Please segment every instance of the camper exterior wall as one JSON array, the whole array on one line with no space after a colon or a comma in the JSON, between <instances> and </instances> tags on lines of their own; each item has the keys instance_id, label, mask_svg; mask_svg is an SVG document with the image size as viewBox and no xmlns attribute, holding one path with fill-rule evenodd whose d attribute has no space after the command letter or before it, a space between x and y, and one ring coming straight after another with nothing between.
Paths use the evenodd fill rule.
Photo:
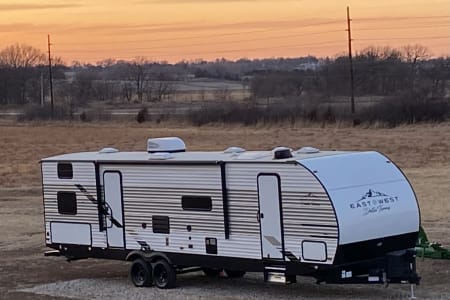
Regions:
<instances>
[{"instance_id":1,"label":"camper exterior wall","mask_svg":"<svg viewBox=\"0 0 450 300\"><path fill-rule=\"evenodd\" d=\"M336 252L338 233L337 222L331 202L319 181L306 169L300 165L291 163L277 164L233 163L228 163L227 168L227 186L230 191L230 215L231 233L250 227L254 233L259 237L260 228L254 212L258 207L258 194L256 177L261 173L270 174L279 174L281 185L282 219L286 252L292 254L291 258L287 257L286 260L295 260L304 261L302 254L302 241L311 240L325 242L327 249L327 260L318 263L332 263Z\"/></svg>"},{"instance_id":2,"label":"camper exterior wall","mask_svg":"<svg viewBox=\"0 0 450 300\"><path fill-rule=\"evenodd\" d=\"M261 241L259 223L257 219L258 203L257 176L261 173L279 174L281 181L283 220L286 251L293 260L304 261L301 251L302 241L311 240L322 242L326 245L327 258L319 263L332 264L337 245L337 224L333 209L329 199L320 183L303 167L293 164L230 163L226 165L226 181L228 193L230 237L225 240L221 175L219 165L123 165L119 164L109 165L101 165L100 172L119 171L122 175L126 245L126 249L139 250L144 242L156 251L191 254L214 255L206 253L205 237L217 239L217 256L261 259ZM212 211L190 211L181 209L181 200L182 196L201 196L212 197ZM154 233L151 220L154 215L168 217L170 221L170 234Z\"/></svg>"},{"instance_id":3,"label":"camper exterior wall","mask_svg":"<svg viewBox=\"0 0 450 300\"><path fill-rule=\"evenodd\" d=\"M343 154L338 156L307 159L299 162L313 172L326 188L334 205L339 222L339 244L342 245L380 238L418 232L420 220L419 209L413 189L399 168L385 156L377 152L360 152L362 153Z\"/></svg>"},{"instance_id":4,"label":"camper exterior wall","mask_svg":"<svg viewBox=\"0 0 450 300\"><path fill-rule=\"evenodd\" d=\"M92 247L107 247L105 233L100 231L97 203L91 200L77 188L77 184L83 186L87 194L91 195L95 200L98 198L97 191L95 165L93 162L76 162L72 163L73 173L73 178L59 178L57 170L58 162L42 162L42 169L44 213L46 235L46 244L57 243L58 237L53 235L58 231L52 232L50 228L59 228L61 226L70 230L66 233L68 238L70 238L70 231L78 232L76 228L85 228L82 224L90 224L91 228L90 238ZM58 212L58 205L57 198L58 192L73 192L76 196L76 215L66 214L62 214ZM86 241L85 233L83 236L73 236L71 244L77 244L77 241L82 240ZM65 223L71 224L69 229ZM55 236L56 240L52 241Z\"/></svg>"}]
</instances>

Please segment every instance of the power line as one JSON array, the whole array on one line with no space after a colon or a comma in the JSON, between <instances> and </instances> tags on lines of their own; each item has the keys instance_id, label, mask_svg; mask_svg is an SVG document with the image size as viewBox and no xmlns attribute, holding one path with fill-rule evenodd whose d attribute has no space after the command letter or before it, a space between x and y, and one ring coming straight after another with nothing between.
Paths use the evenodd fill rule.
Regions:
<instances>
[{"instance_id":1,"label":"power line","mask_svg":"<svg viewBox=\"0 0 450 300\"><path fill-rule=\"evenodd\" d=\"M247 34L260 33L272 32L281 31L286 31L286 28L278 28L274 29L265 29L249 31L228 33L216 34L199 35L189 36L185 36L174 38L150 39L144 39L128 41L122 41L122 43L136 43L149 42L172 41L185 40L201 38L212 37L235 36L239 36ZM317 26L333 24L342 23L341 21L328 21L326 22L320 22L305 24L301 24L301 28ZM92 42L91 45L95 45L97 44L102 45L115 44L118 42ZM59 43L59 45L77 45L80 43Z\"/></svg>"},{"instance_id":2,"label":"power line","mask_svg":"<svg viewBox=\"0 0 450 300\"><path fill-rule=\"evenodd\" d=\"M450 36L425 36L419 37L415 36L413 37L398 37L380 38L367 38L355 39L355 41L377 41L382 40L380 41L387 40L403 40L420 39L427 40L442 39L446 39L450 38Z\"/></svg>"},{"instance_id":3,"label":"power line","mask_svg":"<svg viewBox=\"0 0 450 300\"><path fill-rule=\"evenodd\" d=\"M156 39L148 39L114 42L94 42L89 44L94 46L109 45L116 45L121 46L120 50L108 48L108 52L115 51L122 51L133 52L137 51L144 52L150 51L144 55L156 57L178 57L183 55L190 56L197 55L204 56L208 56L216 54L221 54L252 51L279 49L298 49L313 46L327 45L329 47L342 45L342 40L327 41L315 43L279 45L270 47L244 48L202 52L184 52L180 54L168 54L165 52L153 52L151 50L177 49L184 50L189 47L223 45L259 41L270 41L293 37L301 37L341 32L345 30L328 30L305 33L297 33L287 34L270 37L251 38L226 41L191 43L187 43L170 46L130 47L122 48L123 44L131 44L149 42L161 42L203 39L210 37L223 37L244 36L248 34L273 32L291 30L293 28L276 28L274 29L264 29L241 32L232 32L217 34L211 34L197 35ZM442 24L442 22L450 17L450 16L418 16L363 18L355 20L363 23L366 21L392 21L415 20L423 20L427 23L423 24L435 28L439 26L443 27L447 24ZM450 38L446 36L404 37L375 38L366 38L356 39L357 42L362 41L404 40L416 39L429 40ZM428 26L418 26L416 21L415 26L401 27L400 26L371 28L367 27L358 29L362 31L369 30L387 30L400 29L423 28ZM102 49L91 49L76 50L59 50L60 53L68 55L76 53L98 53ZM341 21L333 20L334 21L318 22L300 25L303 27L301 28L341 23ZM80 43L60 43L55 46L76 45L80 45ZM432 19L438 23L426 22ZM351 35L348 40L351 44Z\"/></svg>"},{"instance_id":4,"label":"power line","mask_svg":"<svg viewBox=\"0 0 450 300\"><path fill-rule=\"evenodd\" d=\"M166 58L175 57L188 56L184 58L180 58L179 60L188 59L187 57L191 57L189 59L201 59L206 56L215 55L219 58L222 54L231 53L244 52L248 51L267 50L271 50L274 48L268 47L263 48L243 49L237 49L221 51L187 53L175 54L149 54L145 55L148 59L155 61ZM136 55L130 55L125 56L109 55L116 60L131 61L136 58ZM324 44L315 48L328 48L333 46L345 48L345 43L344 45L342 40L337 44ZM83 60L98 61L106 58L104 56L97 56L93 57L89 56L87 57L83 57ZM277 47L291 50L300 49L304 48L309 46L295 46L291 47ZM289 56L292 57L299 57L297 56ZM242 57L246 57L244 54Z\"/></svg>"},{"instance_id":5,"label":"power line","mask_svg":"<svg viewBox=\"0 0 450 300\"><path fill-rule=\"evenodd\" d=\"M367 27L363 28L357 28L357 31L368 31L387 30L391 30L406 29L404 30L412 29L431 28L439 28L443 27L448 28L450 24L446 23L446 24L433 25L425 26L424 25L420 26L407 26L401 27L397 26L393 27L377 27L371 28Z\"/></svg>"},{"instance_id":6,"label":"power line","mask_svg":"<svg viewBox=\"0 0 450 300\"><path fill-rule=\"evenodd\" d=\"M313 43L301 44L290 44L274 46L264 47L250 48L228 49L229 50L209 51L205 54L216 53L239 52L252 51L269 49L290 48L298 48L319 45L335 44L337 43L341 44L344 42L341 40L332 40L334 41L329 41ZM98 52L98 50L83 50L79 51L58 51L61 53L87 53ZM130 50L141 51L152 50L152 47L146 48L133 48L119 49L128 51ZM167 52L165 52L153 53L156 54L163 54ZM200 52L192 53L193 54L197 54ZM212 43L208 45L216 45ZM173 49L177 47L171 47ZM186 51L185 54L189 54ZM206 52L201 52L204 53Z\"/></svg>"},{"instance_id":7,"label":"power line","mask_svg":"<svg viewBox=\"0 0 450 300\"><path fill-rule=\"evenodd\" d=\"M358 18L353 20L357 22L360 21L396 21L409 20L428 19L446 19L450 18L450 16L448 15L443 15L439 16L415 16L395 17L376 17Z\"/></svg>"},{"instance_id":8,"label":"power line","mask_svg":"<svg viewBox=\"0 0 450 300\"><path fill-rule=\"evenodd\" d=\"M203 43L189 44L185 44L169 46L143 47L139 47L127 48L129 51L130 49L137 50L144 50L167 49L172 49L180 47L191 47L209 45L207 46L214 45L223 45L239 43L245 42L260 41L267 41L286 38L289 37L297 37L317 35L329 33L344 32L344 30L331 30L327 31L317 32L305 34L299 34L301 35L295 34L285 35L273 37L269 37L249 39L245 39L229 41L218 42L210 43L212 42ZM70 51L65 51L63 50L59 52L79 52L78 50ZM89 50L89 49L85 51L94 52L98 50Z\"/></svg>"}]
</instances>

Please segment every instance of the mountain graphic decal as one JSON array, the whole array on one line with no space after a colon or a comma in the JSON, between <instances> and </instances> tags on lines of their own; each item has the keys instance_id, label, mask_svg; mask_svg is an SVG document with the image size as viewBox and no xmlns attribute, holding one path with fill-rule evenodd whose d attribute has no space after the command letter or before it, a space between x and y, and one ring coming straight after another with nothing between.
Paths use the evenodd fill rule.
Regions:
<instances>
[{"instance_id":1,"label":"mountain graphic decal","mask_svg":"<svg viewBox=\"0 0 450 300\"><path fill-rule=\"evenodd\" d=\"M375 191L371 189L369 189L369 191L356 202L358 202L366 199L369 198L377 197L382 196L389 196L385 194L380 192Z\"/></svg>"}]
</instances>

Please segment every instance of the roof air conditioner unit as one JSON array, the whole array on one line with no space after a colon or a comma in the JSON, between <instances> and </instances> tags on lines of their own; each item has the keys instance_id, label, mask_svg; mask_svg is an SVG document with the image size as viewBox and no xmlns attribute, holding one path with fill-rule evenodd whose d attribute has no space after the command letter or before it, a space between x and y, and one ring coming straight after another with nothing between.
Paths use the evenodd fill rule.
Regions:
<instances>
[{"instance_id":1,"label":"roof air conditioner unit","mask_svg":"<svg viewBox=\"0 0 450 300\"><path fill-rule=\"evenodd\" d=\"M186 148L185 144L183 140L177 137L166 137L162 138L154 138L148 139L147 144L147 152L149 153L153 153L164 152L168 153L185 152Z\"/></svg>"}]
</instances>

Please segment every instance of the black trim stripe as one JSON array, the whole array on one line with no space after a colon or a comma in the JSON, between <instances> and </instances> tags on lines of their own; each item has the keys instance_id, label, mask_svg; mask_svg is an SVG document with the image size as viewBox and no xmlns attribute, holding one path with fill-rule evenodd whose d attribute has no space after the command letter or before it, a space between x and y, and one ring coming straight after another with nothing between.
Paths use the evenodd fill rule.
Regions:
<instances>
[{"instance_id":1,"label":"black trim stripe","mask_svg":"<svg viewBox=\"0 0 450 300\"><path fill-rule=\"evenodd\" d=\"M414 248L418 237L418 232L413 232L405 234L375 239L359 242L349 244L339 245L335 257L334 264L343 264L385 256L387 253L400 250Z\"/></svg>"},{"instance_id":2,"label":"black trim stripe","mask_svg":"<svg viewBox=\"0 0 450 300\"><path fill-rule=\"evenodd\" d=\"M225 162L219 162L221 173L222 193L223 207L224 223L224 227L225 239L229 239L230 232L229 217L229 208L228 197L226 181L226 167Z\"/></svg>"},{"instance_id":3,"label":"black trim stripe","mask_svg":"<svg viewBox=\"0 0 450 300\"><path fill-rule=\"evenodd\" d=\"M88 192L81 184L75 184L75 185L80 191L81 192L84 194L89 201L91 201L91 203L96 204L98 203L94 196L93 196L90 194Z\"/></svg>"},{"instance_id":4,"label":"black trim stripe","mask_svg":"<svg viewBox=\"0 0 450 300\"><path fill-rule=\"evenodd\" d=\"M284 253L287 258L291 261L295 262L299 262L299 260L293 253L289 251L285 251Z\"/></svg>"},{"instance_id":5,"label":"black trim stripe","mask_svg":"<svg viewBox=\"0 0 450 300\"><path fill-rule=\"evenodd\" d=\"M105 231L107 226L106 221L106 216L104 212L104 200L102 197L102 189L100 181L100 177L99 164L95 162L94 164L95 170L96 185L97 197L97 204L99 223L99 231L101 232Z\"/></svg>"},{"instance_id":6,"label":"black trim stripe","mask_svg":"<svg viewBox=\"0 0 450 300\"><path fill-rule=\"evenodd\" d=\"M104 203L106 204L104 205L100 205L99 212L101 212L102 216L107 216L114 225L120 228L124 227L123 226L120 222L113 218L113 216L109 214L107 208L104 206L108 204ZM99 203L95 198L95 197L88 193L86 189L80 184L75 184L76 187L83 193L85 197L93 203L98 205Z\"/></svg>"},{"instance_id":7,"label":"black trim stripe","mask_svg":"<svg viewBox=\"0 0 450 300\"><path fill-rule=\"evenodd\" d=\"M145 251L149 251L151 250L150 246L146 243L148 242L142 241L137 241L137 243L141 246L141 250Z\"/></svg>"}]
</instances>

